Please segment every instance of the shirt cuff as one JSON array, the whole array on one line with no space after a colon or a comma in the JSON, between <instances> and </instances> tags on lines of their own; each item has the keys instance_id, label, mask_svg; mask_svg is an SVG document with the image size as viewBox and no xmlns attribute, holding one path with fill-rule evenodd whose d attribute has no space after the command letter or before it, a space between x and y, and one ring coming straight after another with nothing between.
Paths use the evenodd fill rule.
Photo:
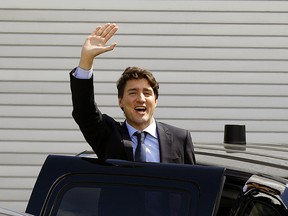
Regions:
<instances>
[{"instance_id":1,"label":"shirt cuff","mask_svg":"<svg viewBox=\"0 0 288 216\"><path fill-rule=\"evenodd\" d=\"M92 68L89 70L85 70L79 67L77 67L76 70L73 75L74 75L75 78L82 79L90 79L92 77L93 73L93 68Z\"/></svg>"}]
</instances>

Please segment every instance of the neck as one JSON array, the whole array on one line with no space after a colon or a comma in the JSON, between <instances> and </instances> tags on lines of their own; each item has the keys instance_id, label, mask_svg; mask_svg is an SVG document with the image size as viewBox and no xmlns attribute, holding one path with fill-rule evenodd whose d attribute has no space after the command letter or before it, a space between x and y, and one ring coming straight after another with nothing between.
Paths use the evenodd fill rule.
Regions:
<instances>
[{"instance_id":1,"label":"neck","mask_svg":"<svg viewBox=\"0 0 288 216\"><path fill-rule=\"evenodd\" d=\"M134 128L139 131L143 131L144 130L148 127L155 121L154 118L149 122L145 122L145 125L144 123L142 124L134 124L130 122L127 120L126 120L128 124Z\"/></svg>"}]
</instances>

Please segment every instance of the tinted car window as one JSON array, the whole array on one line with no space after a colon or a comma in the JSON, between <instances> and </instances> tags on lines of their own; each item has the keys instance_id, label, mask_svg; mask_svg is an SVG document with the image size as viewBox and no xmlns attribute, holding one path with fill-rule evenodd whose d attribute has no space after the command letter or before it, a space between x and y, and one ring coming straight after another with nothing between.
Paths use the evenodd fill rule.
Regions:
<instances>
[{"instance_id":1,"label":"tinted car window","mask_svg":"<svg viewBox=\"0 0 288 216\"><path fill-rule=\"evenodd\" d=\"M191 200L191 196L186 192L178 189L173 190L165 188L155 188L124 185L103 185L95 187L95 186L84 186L71 188L64 193L58 204L57 215L65 215L70 216L74 215L97 216L121 215L130 216L135 215L139 216L143 215L172 216L183 216L189 214L189 207Z\"/></svg>"},{"instance_id":2,"label":"tinted car window","mask_svg":"<svg viewBox=\"0 0 288 216\"><path fill-rule=\"evenodd\" d=\"M254 201L250 201L245 210L245 214L244 212L243 216L253 216L257 215L266 216L281 216L281 212L280 214L273 206L268 204L264 202L255 201L254 199Z\"/></svg>"}]
</instances>

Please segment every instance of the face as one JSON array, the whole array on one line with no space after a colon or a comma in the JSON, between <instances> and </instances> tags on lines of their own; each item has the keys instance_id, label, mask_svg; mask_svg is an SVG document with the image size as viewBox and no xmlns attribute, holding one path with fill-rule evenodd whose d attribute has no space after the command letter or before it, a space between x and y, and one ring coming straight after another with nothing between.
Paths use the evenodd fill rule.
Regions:
<instances>
[{"instance_id":1,"label":"face","mask_svg":"<svg viewBox=\"0 0 288 216\"><path fill-rule=\"evenodd\" d=\"M149 126L153 121L153 116L155 109L157 105L157 100L154 93L152 88L149 83L146 79L131 79L133 80L128 80L124 89L124 93L122 98L119 98L119 106L123 108L128 123L138 130L142 130Z\"/></svg>"}]
</instances>

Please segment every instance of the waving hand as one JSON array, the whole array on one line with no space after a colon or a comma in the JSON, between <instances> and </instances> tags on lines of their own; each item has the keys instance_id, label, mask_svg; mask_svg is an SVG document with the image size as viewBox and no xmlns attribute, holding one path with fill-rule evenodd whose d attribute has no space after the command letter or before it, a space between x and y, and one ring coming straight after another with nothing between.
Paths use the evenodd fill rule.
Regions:
<instances>
[{"instance_id":1,"label":"waving hand","mask_svg":"<svg viewBox=\"0 0 288 216\"><path fill-rule=\"evenodd\" d=\"M116 32L118 30L118 26L115 24L106 23L108 24L106 24L102 26L98 26L87 38L85 42L82 47L81 56L79 66L80 67L86 70L92 69L94 58L97 56L108 51L110 51L114 49L116 45L116 43L115 42L110 45L106 45L106 44L109 40Z\"/></svg>"}]
</instances>

